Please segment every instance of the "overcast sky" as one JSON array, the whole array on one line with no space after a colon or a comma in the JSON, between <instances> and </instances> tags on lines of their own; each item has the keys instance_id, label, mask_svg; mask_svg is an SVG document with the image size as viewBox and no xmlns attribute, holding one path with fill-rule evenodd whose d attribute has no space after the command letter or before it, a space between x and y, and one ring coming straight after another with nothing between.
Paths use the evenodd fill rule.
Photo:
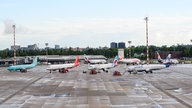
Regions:
<instances>
[{"instance_id":1,"label":"overcast sky","mask_svg":"<svg viewBox=\"0 0 192 108\"><path fill-rule=\"evenodd\" d=\"M179 44L192 44L190 41L192 38L192 0L123 0L0 0L0 49L10 48L11 45L13 45L13 30L12 25L15 24L16 26L16 44L20 45L24 47L31 44L38 44L40 48L45 48L45 43L49 43L49 47L54 47L55 43L63 47L88 47L86 46L93 47L106 46L110 47L110 42L124 42L128 45L127 41L132 41L131 44L136 46L141 45L145 45L146 40L145 33L145 23L144 19L147 15L149 18L149 44L158 46L167 45L167 46Z\"/></svg>"}]
</instances>

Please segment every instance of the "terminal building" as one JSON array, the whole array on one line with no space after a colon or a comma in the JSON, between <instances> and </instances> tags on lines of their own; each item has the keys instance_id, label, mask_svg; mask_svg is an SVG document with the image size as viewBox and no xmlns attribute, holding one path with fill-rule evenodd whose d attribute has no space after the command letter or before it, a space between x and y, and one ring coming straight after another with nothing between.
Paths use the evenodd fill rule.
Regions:
<instances>
[{"instance_id":1,"label":"terminal building","mask_svg":"<svg viewBox=\"0 0 192 108\"><path fill-rule=\"evenodd\" d=\"M76 58L76 56L72 55L68 56L52 55L47 55L49 56L44 55L40 55L39 54L38 59L39 64L47 64L47 62L50 64L60 64L69 63L73 63ZM16 57L16 61L18 63L16 63L17 65L24 64L28 64L32 63L34 58L36 57L33 56L26 56L22 57ZM13 58L5 59L0 59L0 66L9 66L14 64L14 58L12 57ZM87 55L89 59L108 59L102 55ZM78 55L79 57L79 62L84 62L84 55Z\"/></svg>"},{"instance_id":2,"label":"terminal building","mask_svg":"<svg viewBox=\"0 0 192 108\"><path fill-rule=\"evenodd\" d=\"M38 56L39 58L39 62L43 63L47 63L47 62L51 64L60 64L69 63L73 63L76 58L77 57L73 55L67 56L53 55L50 55L46 56ZM90 59L108 59L102 55L88 55L86 56ZM79 57L79 62L84 62L84 55L78 55Z\"/></svg>"},{"instance_id":3,"label":"terminal building","mask_svg":"<svg viewBox=\"0 0 192 108\"><path fill-rule=\"evenodd\" d=\"M32 57L27 56L29 57L25 56L27 57L16 57L16 64L18 65L25 64L29 64L33 62L33 57L31 56ZM12 57L13 58L5 59L0 59L0 66L9 66L14 64L14 58Z\"/></svg>"}]
</instances>

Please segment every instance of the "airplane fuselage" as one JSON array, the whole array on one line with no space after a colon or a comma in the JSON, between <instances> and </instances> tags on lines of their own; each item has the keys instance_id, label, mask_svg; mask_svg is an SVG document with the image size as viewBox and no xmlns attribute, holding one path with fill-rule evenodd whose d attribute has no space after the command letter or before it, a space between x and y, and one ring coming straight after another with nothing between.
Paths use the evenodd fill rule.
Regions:
<instances>
[{"instance_id":1,"label":"airplane fuselage","mask_svg":"<svg viewBox=\"0 0 192 108\"><path fill-rule=\"evenodd\" d=\"M102 70L108 72L108 69L115 67L114 65L113 67L113 63L109 63L107 64L103 64L89 65L88 68L90 70Z\"/></svg>"},{"instance_id":2,"label":"airplane fuselage","mask_svg":"<svg viewBox=\"0 0 192 108\"><path fill-rule=\"evenodd\" d=\"M140 59L134 58L130 58L132 59L125 59L119 60L119 62L130 63L137 63L137 64L142 61L138 60Z\"/></svg>"},{"instance_id":3,"label":"airplane fuselage","mask_svg":"<svg viewBox=\"0 0 192 108\"><path fill-rule=\"evenodd\" d=\"M8 67L9 72L10 71L12 71L15 70L13 71L25 69L30 69L34 67L35 67L35 65L29 64L27 65L20 65L12 66Z\"/></svg>"},{"instance_id":4,"label":"airplane fuselage","mask_svg":"<svg viewBox=\"0 0 192 108\"><path fill-rule=\"evenodd\" d=\"M149 65L146 64L144 65L139 65L129 66L127 70L129 72L135 72L133 71L138 72L142 72L143 71L148 72L152 72L154 70L158 70L168 67L167 65L159 64L147 64Z\"/></svg>"},{"instance_id":5,"label":"airplane fuselage","mask_svg":"<svg viewBox=\"0 0 192 108\"><path fill-rule=\"evenodd\" d=\"M60 64L54 65L50 65L48 69L47 67L47 70L55 70L65 68L70 68L75 67L75 64L74 63L70 63L68 64Z\"/></svg>"},{"instance_id":6,"label":"airplane fuselage","mask_svg":"<svg viewBox=\"0 0 192 108\"><path fill-rule=\"evenodd\" d=\"M98 59L100 60L90 60L88 61L92 64L102 63L102 64L106 63L106 60Z\"/></svg>"},{"instance_id":7,"label":"airplane fuselage","mask_svg":"<svg viewBox=\"0 0 192 108\"><path fill-rule=\"evenodd\" d=\"M52 70L55 71L55 70L59 70L59 72L63 72L64 73L68 72L68 69L75 67L79 65L78 60L79 62L79 58L77 55L76 58L74 62L74 63L65 64L61 64L49 65L50 66L46 69L51 71L50 72L50 74Z\"/></svg>"}]
</instances>

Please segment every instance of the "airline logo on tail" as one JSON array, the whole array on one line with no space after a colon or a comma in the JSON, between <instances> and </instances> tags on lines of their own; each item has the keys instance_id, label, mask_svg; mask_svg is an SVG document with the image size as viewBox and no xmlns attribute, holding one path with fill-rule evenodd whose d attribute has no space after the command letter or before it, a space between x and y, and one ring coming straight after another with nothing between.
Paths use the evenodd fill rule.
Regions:
<instances>
[{"instance_id":1,"label":"airline logo on tail","mask_svg":"<svg viewBox=\"0 0 192 108\"><path fill-rule=\"evenodd\" d=\"M84 58L85 62L91 63L90 62L87 56L85 55L87 54L84 54Z\"/></svg>"},{"instance_id":2,"label":"airline logo on tail","mask_svg":"<svg viewBox=\"0 0 192 108\"><path fill-rule=\"evenodd\" d=\"M120 57L116 56L113 62L113 67L117 66L117 63L119 58Z\"/></svg>"},{"instance_id":3,"label":"airline logo on tail","mask_svg":"<svg viewBox=\"0 0 192 108\"><path fill-rule=\"evenodd\" d=\"M122 60L123 59L121 55L119 55L119 60Z\"/></svg>"}]
</instances>

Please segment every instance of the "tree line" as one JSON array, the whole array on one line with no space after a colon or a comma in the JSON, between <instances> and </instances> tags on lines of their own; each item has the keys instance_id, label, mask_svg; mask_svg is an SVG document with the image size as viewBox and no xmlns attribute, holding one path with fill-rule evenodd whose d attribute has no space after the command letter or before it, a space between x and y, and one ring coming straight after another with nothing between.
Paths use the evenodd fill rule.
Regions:
<instances>
[{"instance_id":1,"label":"tree line","mask_svg":"<svg viewBox=\"0 0 192 108\"><path fill-rule=\"evenodd\" d=\"M79 50L75 51L71 48L67 49L62 49L63 48L59 49L47 49L48 53L48 55L81 55L85 54L90 55L103 55L108 58L112 58L117 55L118 51L118 49L114 48L101 48L103 49L95 48L86 48L81 51ZM181 57L192 57L192 46L190 45L179 45L167 47L168 46L164 45L160 47L152 45L150 45L149 48L149 53L153 53L156 51L181 51L182 53ZM131 46L131 48L126 48L124 49L125 57L128 57L131 51L131 56L134 57L136 53L137 54L143 54L141 53L145 54L137 57L137 58L144 59L146 59L145 52L146 54L146 46ZM17 50L16 53L17 56L31 56L42 55L46 55L46 49L41 49L37 50ZM3 60L3 58L9 58L14 56L13 50L5 49L0 51L0 56ZM150 54L149 55L150 57Z\"/></svg>"}]
</instances>

